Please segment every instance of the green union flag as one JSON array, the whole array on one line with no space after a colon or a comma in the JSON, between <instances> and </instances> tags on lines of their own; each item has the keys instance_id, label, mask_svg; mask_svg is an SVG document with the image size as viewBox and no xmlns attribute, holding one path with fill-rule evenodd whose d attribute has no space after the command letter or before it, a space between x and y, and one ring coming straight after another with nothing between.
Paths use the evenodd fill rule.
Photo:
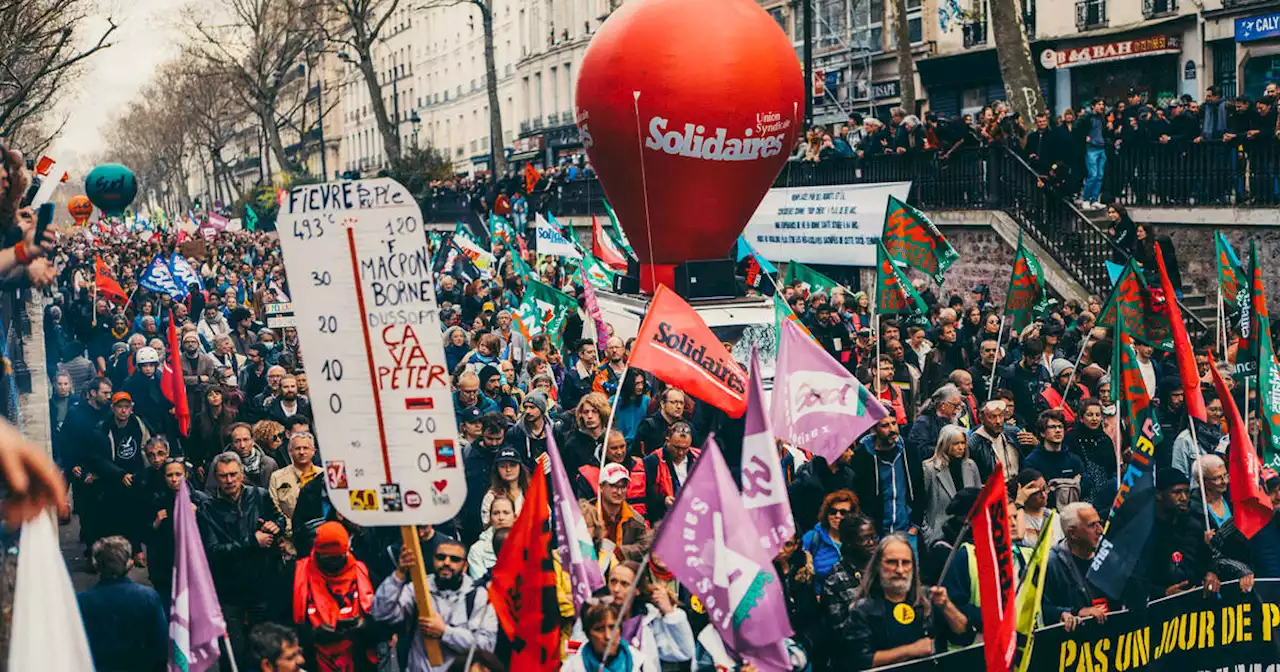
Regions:
<instances>
[{"instance_id":1,"label":"green union flag","mask_svg":"<svg viewBox=\"0 0 1280 672\"><path fill-rule=\"evenodd\" d=\"M1221 232L1215 232L1215 245L1218 263L1218 276L1223 305L1228 314L1238 314L1240 301L1247 301L1247 291L1248 286L1243 265L1229 242Z\"/></svg>"},{"instance_id":2,"label":"green union flag","mask_svg":"<svg viewBox=\"0 0 1280 672\"><path fill-rule=\"evenodd\" d=\"M1275 356L1270 335L1269 320L1265 317L1260 320L1259 339L1258 394L1261 411L1259 415L1262 438L1258 445L1264 467L1280 470L1280 365Z\"/></svg>"},{"instance_id":3,"label":"green union flag","mask_svg":"<svg viewBox=\"0 0 1280 672\"><path fill-rule=\"evenodd\" d=\"M1131 258L1115 286L1097 321L1098 326L1114 328L1163 351L1173 352L1172 333L1164 303L1163 292L1150 288Z\"/></svg>"},{"instance_id":4,"label":"green union flag","mask_svg":"<svg viewBox=\"0 0 1280 672\"><path fill-rule=\"evenodd\" d=\"M883 244L878 244L877 275L876 290L877 294L876 309L879 315L900 314L924 315L928 310L924 301L914 289L909 281L888 254Z\"/></svg>"},{"instance_id":5,"label":"green union flag","mask_svg":"<svg viewBox=\"0 0 1280 672\"><path fill-rule=\"evenodd\" d=\"M1241 382L1258 375L1259 363L1261 359L1260 347L1262 326L1269 320L1261 267L1258 260L1256 243L1251 242L1250 257L1250 275L1239 302L1238 328L1240 335L1234 372L1236 379Z\"/></svg>"},{"instance_id":6,"label":"green union flag","mask_svg":"<svg viewBox=\"0 0 1280 672\"><path fill-rule=\"evenodd\" d=\"M798 280L809 285L811 293L823 292L829 295L832 289L842 286L832 279L799 262L789 262L783 282L786 286Z\"/></svg>"},{"instance_id":7,"label":"green union flag","mask_svg":"<svg viewBox=\"0 0 1280 672\"><path fill-rule=\"evenodd\" d=\"M927 274L938 284L942 285L944 272L958 259L959 255L937 228L924 214L893 196L889 195L882 237L882 242L890 258L902 262Z\"/></svg>"},{"instance_id":8,"label":"green union flag","mask_svg":"<svg viewBox=\"0 0 1280 672\"><path fill-rule=\"evenodd\" d=\"M1018 249L1014 261L1008 291L1006 296L1005 313L1010 323L1011 331L1018 332L1030 324L1034 317L1042 314L1047 307L1044 290L1043 273L1040 263L1025 248L1019 235Z\"/></svg>"},{"instance_id":9,"label":"green union flag","mask_svg":"<svg viewBox=\"0 0 1280 672\"><path fill-rule=\"evenodd\" d=\"M562 348L561 331L570 312L577 309L577 302L565 293L532 279L527 279L522 300L517 309L514 318L519 331L528 339L544 333L548 334L557 348Z\"/></svg>"}]
</instances>

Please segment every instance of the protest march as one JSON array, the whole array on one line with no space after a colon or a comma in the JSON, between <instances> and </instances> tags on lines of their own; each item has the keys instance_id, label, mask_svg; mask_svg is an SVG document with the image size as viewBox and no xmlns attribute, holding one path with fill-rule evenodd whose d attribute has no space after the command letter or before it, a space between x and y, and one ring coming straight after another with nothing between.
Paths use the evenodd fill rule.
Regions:
<instances>
[{"instance_id":1,"label":"protest march","mask_svg":"<svg viewBox=\"0 0 1280 672\"><path fill-rule=\"evenodd\" d=\"M1157 235L1142 201L1160 162L1133 159L1135 142L1165 146L1176 121L1189 157L1242 136L1230 160L1185 161L1230 175L1236 209L1280 193L1266 143L1278 141L1274 91L1224 120L1212 85L1194 123L1176 100L1149 107L1141 91L1110 112L1100 96L1081 114L1020 116L997 100L973 123L906 103L832 137L814 117L816 74L773 12L750 0L631 0L605 14L574 69L566 136L525 134L504 152L500 117L484 170L458 172L464 148L445 147L442 167L416 163L423 104L394 69L394 123L413 123L412 144L380 170L307 168L273 179L269 154L302 153L309 131L258 128L258 181L218 183L222 148L190 146L178 163L211 151L213 191L160 188L157 164L112 147L87 170L44 145L0 132L0 413L0 656L6 669L69 672L700 672L1274 670L1280 660L1280 380L1267 299L1276 242L1265 229L1213 228L1211 259L1189 233ZM351 19L298 51L328 53L378 88L371 43ZM269 85L305 78L301 106L324 107L310 66L285 65ZM478 0L475 8L491 25L500 9ZM1123 167L1103 182L1107 155ZM257 121L290 126L269 109Z\"/></svg>"}]
</instances>

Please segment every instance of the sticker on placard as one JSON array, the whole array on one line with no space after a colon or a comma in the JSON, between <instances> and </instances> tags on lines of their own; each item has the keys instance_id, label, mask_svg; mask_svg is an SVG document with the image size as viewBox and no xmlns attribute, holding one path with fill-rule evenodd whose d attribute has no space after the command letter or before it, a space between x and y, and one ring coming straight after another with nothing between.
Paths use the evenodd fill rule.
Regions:
<instances>
[{"instance_id":1,"label":"sticker on placard","mask_svg":"<svg viewBox=\"0 0 1280 672\"><path fill-rule=\"evenodd\" d=\"M378 504L377 493L373 490L363 489L361 490L352 490L349 494L349 499L352 510L359 511L378 511Z\"/></svg>"},{"instance_id":2,"label":"sticker on placard","mask_svg":"<svg viewBox=\"0 0 1280 672\"><path fill-rule=\"evenodd\" d=\"M413 509L419 508L422 503L422 496L416 491L410 490L405 492L404 497L404 503L408 508Z\"/></svg>"},{"instance_id":3,"label":"sticker on placard","mask_svg":"<svg viewBox=\"0 0 1280 672\"><path fill-rule=\"evenodd\" d=\"M346 489L349 487L346 468L344 460L331 460L326 463L327 484L330 489Z\"/></svg>"},{"instance_id":4,"label":"sticker on placard","mask_svg":"<svg viewBox=\"0 0 1280 672\"><path fill-rule=\"evenodd\" d=\"M436 506L448 506L450 502L450 497L445 492L448 485L448 479L444 480L436 480L432 482L433 491L432 494L432 503Z\"/></svg>"},{"instance_id":5,"label":"sticker on placard","mask_svg":"<svg viewBox=\"0 0 1280 672\"><path fill-rule=\"evenodd\" d=\"M435 440L436 463L439 468L457 468L457 458L455 445L453 441L445 439L443 440Z\"/></svg>"},{"instance_id":6,"label":"sticker on placard","mask_svg":"<svg viewBox=\"0 0 1280 672\"><path fill-rule=\"evenodd\" d=\"M400 488L399 484L381 484L379 488L383 502L383 510L389 512L399 512L403 510Z\"/></svg>"}]
</instances>

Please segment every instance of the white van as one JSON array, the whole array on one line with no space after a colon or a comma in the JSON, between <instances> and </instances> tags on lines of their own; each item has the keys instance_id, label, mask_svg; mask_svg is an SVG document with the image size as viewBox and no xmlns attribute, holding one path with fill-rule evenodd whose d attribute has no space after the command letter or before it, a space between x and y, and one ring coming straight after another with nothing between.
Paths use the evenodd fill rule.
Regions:
<instances>
[{"instance_id":1,"label":"white van","mask_svg":"<svg viewBox=\"0 0 1280 672\"><path fill-rule=\"evenodd\" d=\"M776 362L777 334L773 301L771 297L750 296L727 299L694 300L690 303L698 314L721 341L733 344L732 354L738 362L749 363L752 344L757 347L761 373L766 389L771 388ZM637 335L651 297L644 295L624 295L598 290L597 294L605 322L613 326L614 334L625 341Z\"/></svg>"}]
</instances>

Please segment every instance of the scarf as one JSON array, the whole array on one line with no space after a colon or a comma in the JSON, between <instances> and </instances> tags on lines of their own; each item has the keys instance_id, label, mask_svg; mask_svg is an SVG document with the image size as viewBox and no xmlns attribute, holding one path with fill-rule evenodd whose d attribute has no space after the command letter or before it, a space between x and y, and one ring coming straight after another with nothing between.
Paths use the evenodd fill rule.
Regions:
<instances>
[{"instance_id":1,"label":"scarf","mask_svg":"<svg viewBox=\"0 0 1280 672\"><path fill-rule=\"evenodd\" d=\"M118 332L113 326L110 330L111 334L116 341L123 341L129 332L128 325Z\"/></svg>"},{"instance_id":2,"label":"scarf","mask_svg":"<svg viewBox=\"0 0 1280 672\"><path fill-rule=\"evenodd\" d=\"M614 657L604 663L589 644L582 647L580 652L587 670L599 670L603 668L606 672L630 672L633 668L631 648L627 642L620 639L618 643L618 650Z\"/></svg>"},{"instance_id":3,"label":"scarf","mask_svg":"<svg viewBox=\"0 0 1280 672\"><path fill-rule=\"evenodd\" d=\"M298 560L295 572L293 614L295 623L308 623L313 629L333 633L344 623L357 623L369 616L373 605L374 591L365 564L356 561L348 552L346 565L334 575L323 574L315 563L315 548L311 556ZM320 672L338 672L355 669L357 650L354 640L343 639L316 644L316 663ZM376 662L376 649L365 649L366 662Z\"/></svg>"},{"instance_id":4,"label":"scarf","mask_svg":"<svg viewBox=\"0 0 1280 672\"><path fill-rule=\"evenodd\" d=\"M261 449L255 446L248 457L242 458L245 473L258 473L261 469L261 461L264 454Z\"/></svg>"}]
</instances>

